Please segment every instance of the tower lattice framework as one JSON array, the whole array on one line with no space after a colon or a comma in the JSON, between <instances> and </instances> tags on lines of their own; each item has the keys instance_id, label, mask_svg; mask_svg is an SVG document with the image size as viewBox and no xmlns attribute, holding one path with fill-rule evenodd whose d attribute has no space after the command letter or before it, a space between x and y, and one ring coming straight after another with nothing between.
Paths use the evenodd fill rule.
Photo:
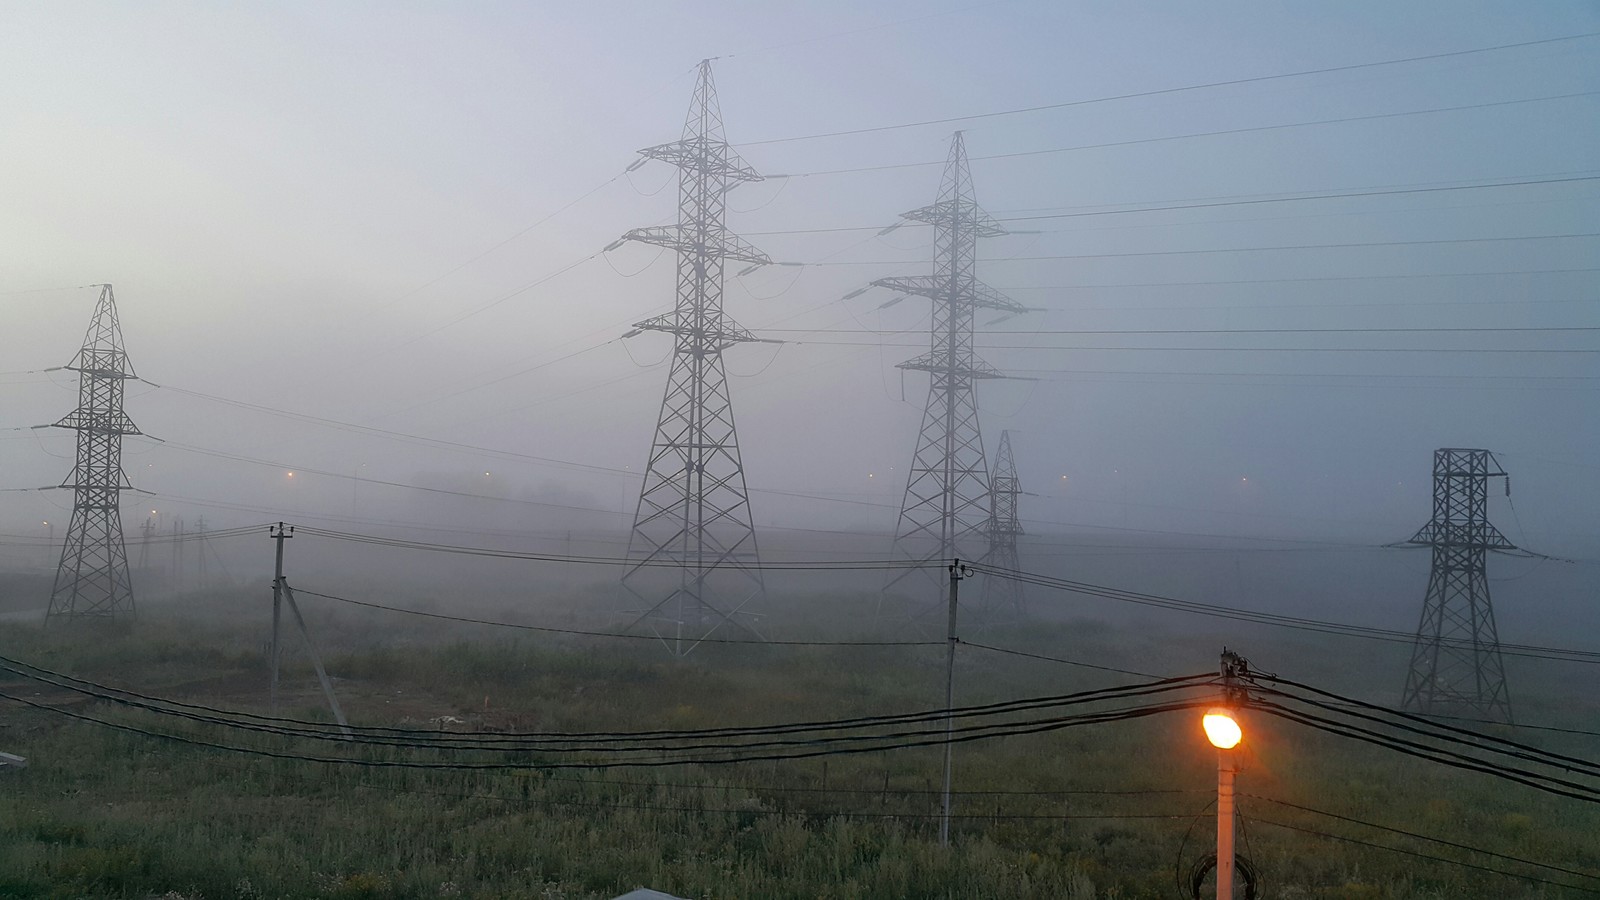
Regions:
<instances>
[{"instance_id":1,"label":"tower lattice framework","mask_svg":"<svg viewBox=\"0 0 1600 900\"><path fill-rule=\"evenodd\" d=\"M885 595L898 592L913 595L907 615L913 619L944 604L944 568L936 563L956 559L979 559L986 555L990 486L974 385L978 380L1002 377L998 371L978 357L974 349L975 315L980 307L1020 314L1027 309L977 279L976 270L978 239L1007 233L976 201L962 132L954 134L936 203L902 214L902 219L932 225L935 231L933 275L883 278L871 284L932 300L930 351L898 365L900 369L928 372L930 387L896 530L896 551L914 562L930 564L902 572L885 587Z\"/></svg>"},{"instance_id":2,"label":"tower lattice framework","mask_svg":"<svg viewBox=\"0 0 1600 900\"><path fill-rule=\"evenodd\" d=\"M1009 431L1002 431L990 482L991 509L986 529L989 545L988 553L984 560L989 566L1012 572L1020 570L1017 548L1017 538L1025 533L1020 523L1018 498L1022 493L1011 444ZM979 608L990 618L1001 617L1019 618L1027 613L1023 584L1014 578L1003 578L990 575L985 578Z\"/></svg>"},{"instance_id":3,"label":"tower lattice framework","mask_svg":"<svg viewBox=\"0 0 1600 900\"><path fill-rule=\"evenodd\" d=\"M647 606L633 624L647 626L681 656L725 624L750 628L746 606L765 592L723 353L728 347L757 339L723 312L725 263L731 259L753 264L770 263L770 258L725 228L726 192L742 183L763 180L727 144L709 59L700 64L698 81L681 140L641 150L641 156L670 163L680 168L678 224L634 229L623 237L677 251L676 308L670 313L634 324L637 329L671 333L674 343L670 374L659 414L629 544L630 569L623 577L623 585Z\"/></svg>"},{"instance_id":4,"label":"tower lattice framework","mask_svg":"<svg viewBox=\"0 0 1600 900\"><path fill-rule=\"evenodd\" d=\"M1432 568L1402 701L1404 707L1424 714L1463 715L1511 721L1511 708L1486 574L1485 558L1489 551L1517 549L1487 519L1487 489L1489 478L1508 476L1488 450L1444 448L1434 452L1432 519L1407 542L1432 547Z\"/></svg>"},{"instance_id":5,"label":"tower lattice framework","mask_svg":"<svg viewBox=\"0 0 1600 900\"><path fill-rule=\"evenodd\" d=\"M142 433L123 410L125 381L136 376L125 351L112 286L107 283L102 288L83 346L68 369L79 373L79 407L52 426L77 431L76 461L72 473L60 486L74 489L74 505L47 612L47 618L107 617L136 612L120 514L120 491L132 488L121 466L122 437Z\"/></svg>"}]
</instances>

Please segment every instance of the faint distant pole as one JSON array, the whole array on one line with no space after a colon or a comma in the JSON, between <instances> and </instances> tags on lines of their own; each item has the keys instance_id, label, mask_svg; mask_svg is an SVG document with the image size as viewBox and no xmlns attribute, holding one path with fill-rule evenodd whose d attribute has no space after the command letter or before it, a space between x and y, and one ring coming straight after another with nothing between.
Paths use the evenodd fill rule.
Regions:
<instances>
[{"instance_id":1,"label":"faint distant pole","mask_svg":"<svg viewBox=\"0 0 1600 900\"><path fill-rule=\"evenodd\" d=\"M172 567L173 589L176 590L181 587L183 579L182 575L183 563L183 521L181 517L174 517L172 528L172 538L173 546Z\"/></svg>"},{"instance_id":2,"label":"faint distant pole","mask_svg":"<svg viewBox=\"0 0 1600 900\"><path fill-rule=\"evenodd\" d=\"M149 563L149 548L155 529L153 518L148 517L140 527L141 537L139 567L142 571L148 569Z\"/></svg>"},{"instance_id":3,"label":"faint distant pole","mask_svg":"<svg viewBox=\"0 0 1600 900\"><path fill-rule=\"evenodd\" d=\"M200 587L204 588L206 584L206 523L203 515L197 520L196 533L197 555L197 576Z\"/></svg>"},{"instance_id":4,"label":"faint distant pole","mask_svg":"<svg viewBox=\"0 0 1600 900\"><path fill-rule=\"evenodd\" d=\"M352 489L351 512L352 520L359 517L358 507L359 495L359 489L362 479L360 471L368 466L363 462L353 471Z\"/></svg>"}]
</instances>

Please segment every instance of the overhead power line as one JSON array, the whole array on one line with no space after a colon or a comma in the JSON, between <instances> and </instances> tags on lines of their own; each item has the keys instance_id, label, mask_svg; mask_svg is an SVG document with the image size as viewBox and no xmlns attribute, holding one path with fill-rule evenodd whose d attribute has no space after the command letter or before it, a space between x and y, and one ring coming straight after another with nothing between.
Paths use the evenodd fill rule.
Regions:
<instances>
[{"instance_id":1,"label":"overhead power line","mask_svg":"<svg viewBox=\"0 0 1600 900\"><path fill-rule=\"evenodd\" d=\"M1400 58L1255 76L1046 104L989 112L900 123L743 142L735 146L748 147L865 134L1057 110L1103 103L1168 95L1279 80L1458 57L1558 43L1578 41L1600 36L1599 31L1543 39Z\"/></svg>"},{"instance_id":2,"label":"overhead power line","mask_svg":"<svg viewBox=\"0 0 1600 900\"><path fill-rule=\"evenodd\" d=\"M1331 833L1252 815L1244 817L1246 820L1311 835L1431 861L1520 879L1550 886L1596 894L1600 894L1600 890L1592 888L1568 884L1510 870L1461 861L1409 849Z\"/></svg>"},{"instance_id":3,"label":"overhead power line","mask_svg":"<svg viewBox=\"0 0 1600 900\"><path fill-rule=\"evenodd\" d=\"M977 562L968 565L982 574L1020 580L1027 584L1068 592L1216 618L1251 622L1293 629L1412 645L1416 636L1410 632L1344 623L1210 604L1062 579L1035 573L1001 570ZM1520 644L1501 643L1502 653L1548 660L1600 664L1600 652Z\"/></svg>"},{"instance_id":4,"label":"overhead power line","mask_svg":"<svg viewBox=\"0 0 1600 900\"><path fill-rule=\"evenodd\" d=\"M1249 707L1313 729L1370 744L1450 767L1485 774L1558 796L1600 804L1600 788L1568 779L1492 761L1483 760L1467 754L1385 734L1381 732L1298 710L1268 700L1252 699Z\"/></svg>"},{"instance_id":5,"label":"overhead power line","mask_svg":"<svg viewBox=\"0 0 1600 900\"><path fill-rule=\"evenodd\" d=\"M1408 830L1366 821L1348 816L1278 799L1245 793L1246 798L1301 812L1423 841L1552 871L1584 878L1600 880L1600 875L1498 852ZM1450 860L1443 860L1455 864L1460 864ZM1591 890L1586 888L1576 888L1582 890Z\"/></svg>"},{"instance_id":6,"label":"overhead power line","mask_svg":"<svg viewBox=\"0 0 1600 900\"><path fill-rule=\"evenodd\" d=\"M1253 681L1265 681L1334 701L1338 705L1279 691L1275 694L1333 712L1372 722L1384 723L1411 733L1479 746L1488 745L1493 751L1531 762L1541 762L1571 771L1579 771L1600 778L1600 762L1555 752L1495 735L1451 725L1427 717L1366 702L1265 673L1252 673Z\"/></svg>"},{"instance_id":7,"label":"overhead power line","mask_svg":"<svg viewBox=\"0 0 1600 900\"><path fill-rule=\"evenodd\" d=\"M1123 251L1081 254L1058 254L985 258L984 263L1001 263L1169 256L1187 256L1223 253L1272 252L1329 249L1357 249L1470 244L1595 238L1600 236L1600 232L1419 240L1334 243L1148 251ZM832 267L847 266L898 266L907 264L901 260L865 260L861 261L820 261L803 265Z\"/></svg>"},{"instance_id":8,"label":"overhead power line","mask_svg":"<svg viewBox=\"0 0 1600 900\"><path fill-rule=\"evenodd\" d=\"M411 550L520 560L604 566L632 566L643 565L676 568L678 564L668 559L653 560L643 563L625 556L583 556L453 545L303 527L299 533L342 541ZM747 562L742 565L773 571L849 571L943 567L944 561L916 561L901 559L878 559L874 560L821 560L753 563Z\"/></svg>"},{"instance_id":9,"label":"overhead power line","mask_svg":"<svg viewBox=\"0 0 1600 900\"><path fill-rule=\"evenodd\" d=\"M985 335L1063 335L1086 336L1109 335L1231 335L1276 334L1379 334L1403 333L1407 334L1506 333L1600 333L1600 326L1559 326L1539 327L1521 326L1499 327L1441 327L1266 328L1194 329L985 329ZM916 333L902 329L857 329L826 327L822 328L765 328L762 332L777 333L878 335L898 335Z\"/></svg>"},{"instance_id":10,"label":"overhead power line","mask_svg":"<svg viewBox=\"0 0 1600 900\"><path fill-rule=\"evenodd\" d=\"M1228 136L1329 125L1374 121L1502 107L1532 103L1560 101L1595 96L1599 91L1583 91L1554 95L1393 112L1254 126L1105 142L976 156L970 158L972 162L1007 160L1090 150L1115 148L1202 138ZM770 178L803 178L924 168L943 164L934 160L827 169L766 176Z\"/></svg>"},{"instance_id":11,"label":"overhead power line","mask_svg":"<svg viewBox=\"0 0 1600 900\"><path fill-rule=\"evenodd\" d=\"M1600 348L1518 348L1370 347L1348 346L1319 347L1299 346L1266 347L1190 346L1110 346L1079 344L998 344L985 342L978 346L982 349L1052 351L1117 352L1127 351L1144 352L1289 353L1394 353L1419 354L1510 354L1563 355L1600 353ZM790 343L826 346L867 347L911 347L916 345L901 343L861 342L820 340L797 340Z\"/></svg>"},{"instance_id":12,"label":"overhead power line","mask_svg":"<svg viewBox=\"0 0 1600 900\"><path fill-rule=\"evenodd\" d=\"M728 754L691 754L656 758L546 759L511 761L453 761L322 756L225 743L146 729L81 713L0 691L0 697L35 709L129 733L206 748L277 759L378 768L485 771L629 768L655 768L686 765L722 765L816 758L965 743L1008 736L1044 733L1068 728L1145 718L1203 706L1200 701L1184 701L1020 722L951 736L944 728L934 729L928 737L838 747L792 746L760 753Z\"/></svg>"},{"instance_id":13,"label":"overhead power line","mask_svg":"<svg viewBox=\"0 0 1600 900\"><path fill-rule=\"evenodd\" d=\"M433 731L386 726L340 726L336 729L331 723L220 709L103 685L0 657L0 669L39 683L158 714L181 717L195 722L267 732L290 737L313 737L347 742L382 742L391 747L576 752L598 749L607 752L670 752L711 747L708 741L815 734L835 736L816 740L837 740L840 732L941 723L948 718L981 722L973 730L991 727L980 720L1188 690L1215 680L1210 673L1152 680L1141 684L1092 689L1059 695L1029 698L948 709L940 708L903 713L744 726L630 731ZM692 742L687 746L659 747L662 742ZM886 737L881 734L864 734L843 739Z\"/></svg>"},{"instance_id":14,"label":"overhead power line","mask_svg":"<svg viewBox=\"0 0 1600 900\"><path fill-rule=\"evenodd\" d=\"M491 620L386 605L297 588L298 593L319 598L382 611L457 623L507 628L544 633L650 641L658 640L657 636L646 634L586 630ZM700 643L784 646L891 647L943 646L944 641L823 641L708 638Z\"/></svg>"},{"instance_id":15,"label":"overhead power line","mask_svg":"<svg viewBox=\"0 0 1600 900\"><path fill-rule=\"evenodd\" d=\"M1136 204L1126 208L1110 209L1097 208L1033 215L1000 215L993 217L1000 222L1020 222L1171 211L1180 211L1280 203L1433 193L1524 186L1572 184L1600 180L1600 176L1585 175L1581 176L1504 180L1479 183L1367 189L1318 193L1302 193L1220 200L1172 201L1160 205ZM866 231L883 232L885 225L872 225L757 231L748 234L763 236ZM919 223L907 223L896 227L924 227Z\"/></svg>"}]
</instances>

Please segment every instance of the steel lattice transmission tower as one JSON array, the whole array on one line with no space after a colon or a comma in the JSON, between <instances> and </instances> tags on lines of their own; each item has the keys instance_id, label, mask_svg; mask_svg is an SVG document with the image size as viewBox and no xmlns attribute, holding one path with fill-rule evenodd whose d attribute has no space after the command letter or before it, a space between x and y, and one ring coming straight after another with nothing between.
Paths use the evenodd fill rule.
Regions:
<instances>
[{"instance_id":1,"label":"steel lattice transmission tower","mask_svg":"<svg viewBox=\"0 0 1600 900\"><path fill-rule=\"evenodd\" d=\"M930 351L898 365L901 369L929 372L930 388L896 530L896 551L917 563L982 558L986 552L990 486L974 387L977 380L1003 377L977 355L974 348L975 314L981 307L1015 314L1027 309L979 281L975 274L978 238L1005 235L1005 230L976 204L962 132L953 137L938 199L934 204L902 214L902 219L930 225L935 229L935 269L933 275L883 278L871 284L932 300ZM885 594L899 590L920 591L928 600L909 609L912 619L943 605L943 566L932 565L904 571L886 586Z\"/></svg>"},{"instance_id":2,"label":"steel lattice transmission tower","mask_svg":"<svg viewBox=\"0 0 1600 900\"><path fill-rule=\"evenodd\" d=\"M1467 715L1511 721L1511 708L1486 575L1485 558L1488 551L1517 549L1487 519L1487 488L1489 478L1508 477L1492 454L1486 450L1444 448L1434 452L1432 519L1407 542L1432 547L1432 568L1402 701L1404 707L1424 714Z\"/></svg>"},{"instance_id":3,"label":"steel lattice transmission tower","mask_svg":"<svg viewBox=\"0 0 1600 900\"><path fill-rule=\"evenodd\" d=\"M108 617L135 611L120 511L120 491L132 488L121 467L122 437L142 433L122 409L126 380L136 377L125 351L112 288L108 283L102 289L82 348L67 369L79 372L79 401L78 408L52 426L77 430L76 462L71 475L60 486L74 489L74 505L46 617Z\"/></svg>"},{"instance_id":4,"label":"steel lattice transmission tower","mask_svg":"<svg viewBox=\"0 0 1600 900\"><path fill-rule=\"evenodd\" d=\"M1008 431L1002 431L995 464L990 481L991 508L986 530L989 544L988 554L984 562L993 567L1014 572L1020 569L1017 551L1017 538L1025 533L1021 525L1018 510L1018 497L1022 494ZM979 607L990 617L1009 616L1020 619L1026 612L1023 584L1018 580L989 575L985 579Z\"/></svg>"},{"instance_id":5,"label":"steel lattice transmission tower","mask_svg":"<svg viewBox=\"0 0 1600 900\"><path fill-rule=\"evenodd\" d=\"M634 324L637 329L673 334L672 364L640 495L629 545L630 568L622 584L647 606L633 625L645 624L681 656L724 624L749 628L744 608L765 591L723 355L725 348L757 339L723 312L725 262L731 259L753 264L771 263L767 256L727 230L725 193L742 183L763 180L727 144L709 59L700 64L698 81L681 140L639 151L645 158L665 161L680 168L678 224L635 229L623 237L677 251L676 303L673 312Z\"/></svg>"}]
</instances>

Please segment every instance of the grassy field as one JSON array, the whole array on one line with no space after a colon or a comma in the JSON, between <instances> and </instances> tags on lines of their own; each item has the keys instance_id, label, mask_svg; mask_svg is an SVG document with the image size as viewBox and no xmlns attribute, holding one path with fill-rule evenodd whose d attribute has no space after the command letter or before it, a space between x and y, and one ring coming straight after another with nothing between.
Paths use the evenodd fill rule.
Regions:
<instances>
[{"instance_id":1,"label":"grassy field","mask_svg":"<svg viewBox=\"0 0 1600 900\"><path fill-rule=\"evenodd\" d=\"M488 772L374 768L254 756L151 738L0 700L0 749L30 757L30 768L0 778L0 897L607 897L644 885L694 898L941 897L1174 898L1177 878L1213 841L1214 760L1192 717L1177 715L961 745L956 752L957 816L950 850L937 846L939 748L736 765L544 772L532 767ZM551 636L407 618L304 601L345 709L355 724L522 731L683 729L933 709L943 704L943 648L706 646L680 661L652 643ZM1584 894L1268 824L1264 820L1600 890L1600 808L1253 716L1240 786L1246 822L1241 841L1272 898L1557 898ZM228 709L265 710L267 675L260 597L221 593L146 608L136 624L0 625L0 654L86 679ZM990 629L972 639L999 646L1170 675L1212 669L1221 643L1209 633L1177 638L1083 622ZM964 648L958 665L959 702L970 704L1132 682L1127 676ZM0 674L0 691L139 728L286 752L339 755L338 747L182 726ZM1352 680L1328 686L1353 693L1391 681L1405 650L1385 648L1350 667L1343 648L1283 637L1272 644L1281 674L1319 685L1338 672ZM1557 669L1517 688L1526 718L1593 728L1594 707ZM1302 812L1286 802L1596 874L1592 881ZM296 647L283 680L286 716L328 719L310 667ZM1590 758L1600 756L1591 737L1516 733L1518 738ZM866 598L813 597L789 603L820 622ZM588 625L588 620L493 607L472 612L490 618ZM772 624L787 637L807 631L799 621Z\"/></svg>"}]
</instances>

